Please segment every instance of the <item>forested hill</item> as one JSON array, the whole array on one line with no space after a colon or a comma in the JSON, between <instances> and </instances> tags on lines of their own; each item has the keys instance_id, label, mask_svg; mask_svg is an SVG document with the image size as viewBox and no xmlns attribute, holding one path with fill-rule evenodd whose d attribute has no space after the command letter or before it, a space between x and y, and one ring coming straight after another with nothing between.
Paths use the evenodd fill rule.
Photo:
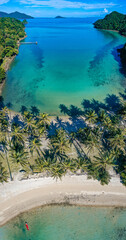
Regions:
<instances>
[{"instance_id":1,"label":"forested hill","mask_svg":"<svg viewBox=\"0 0 126 240\"><path fill-rule=\"evenodd\" d=\"M126 15L119 13L115 11L111 13L107 15L106 15L104 19L97 20L94 24L94 27L100 29L112 30L116 30L120 32L120 34L125 35L126 37Z\"/></svg>"},{"instance_id":2,"label":"forested hill","mask_svg":"<svg viewBox=\"0 0 126 240\"><path fill-rule=\"evenodd\" d=\"M18 40L19 40L25 36L25 29L24 31L25 26L23 22L14 18L0 18L0 83L4 80L5 76L5 72L3 67L5 60L6 62L8 58L10 58L15 55L18 54Z\"/></svg>"},{"instance_id":3,"label":"forested hill","mask_svg":"<svg viewBox=\"0 0 126 240\"><path fill-rule=\"evenodd\" d=\"M9 14L5 12L0 12L0 17L8 17L20 19L30 19L34 18L26 14L18 12L19 11L15 11L15 12Z\"/></svg>"}]
</instances>

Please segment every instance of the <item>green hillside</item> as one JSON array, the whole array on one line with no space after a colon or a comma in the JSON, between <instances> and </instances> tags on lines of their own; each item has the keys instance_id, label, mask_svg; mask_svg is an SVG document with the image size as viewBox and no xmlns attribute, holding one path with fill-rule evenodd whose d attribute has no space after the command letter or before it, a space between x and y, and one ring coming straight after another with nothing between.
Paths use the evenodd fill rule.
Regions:
<instances>
[{"instance_id":1,"label":"green hillside","mask_svg":"<svg viewBox=\"0 0 126 240\"><path fill-rule=\"evenodd\" d=\"M0 12L0 17L8 17L20 19L30 19L34 18L26 14L18 12L19 11L15 11L15 12L9 14L5 12Z\"/></svg>"},{"instance_id":2,"label":"green hillside","mask_svg":"<svg viewBox=\"0 0 126 240\"><path fill-rule=\"evenodd\" d=\"M4 80L5 76L5 72L3 67L2 66L5 60L6 60L17 54L18 54L18 40L24 37L25 36L24 25L21 21L14 18L7 18L3 17L5 18L0 18L0 83Z\"/></svg>"},{"instance_id":3,"label":"green hillside","mask_svg":"<svg viewBox=\"0 0 126 240\"><path fill-rule=\"evenodd\" d=\"M116 30L120 32L120 34L122 34L126 36L126 15L119 13L115 11L111 13L107 15L106 15L104 19L97 20L94 24L94 27L100 29L112 30Z\"/></svg>"}]
</instances>

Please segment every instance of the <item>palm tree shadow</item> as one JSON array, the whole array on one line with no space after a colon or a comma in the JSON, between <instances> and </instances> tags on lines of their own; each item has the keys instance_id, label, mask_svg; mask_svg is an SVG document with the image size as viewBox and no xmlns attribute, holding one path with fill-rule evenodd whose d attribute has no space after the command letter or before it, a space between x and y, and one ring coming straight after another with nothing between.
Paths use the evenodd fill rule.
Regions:
<instances>
[{"instance_id":1,"label":"palm tree shadow","mask_svg":"<svg viewBox=\"0 0 126 240\"><path fill-rule=\"evenodd\" d=\"M76 118L70 118L70 122L67 121L66 124L66 129L69 133L73 132L77 132L80 128L82 128L86 127L86 124L83 118L78 118L80 117Z\"/></svg>"},{"instance_id":2,"label":"palm tree shadow","mask_svg":"<svg viewBox=\"0 0 126 240\"><path fill-rule=\"evenodd\" d=\"M3 96L0 96L0 110L4 108L5 106L10 109L14 106L13 105L11 102L9 102L6 104L5 105L4 100Z\"/></svg>"},{"instance_id":3,"label":"palm tree shadow","mask_svg":"<svg viewBox=\"0 0 126 240\"><path fill-rule=\"evenodd\" d=\"M121 106L121 103L119 97L114 94L110 95L109 93L105 99L105 101L107 108L107 110L112 111L116 113Z\"/></svg>"},{"instance_id":4,"label":"palm tree shadow","mask_svg":"<svg viewBox=\"0 0 126 240\"><path fill-rule=\"evenodd\" d=\"M93 99L91 100L83 99L82 103L81 104L84 109L84 111L86 111L90 109L94 110L97 114L98 113L100 109L108 110L107 109L107 107L105 103L100 102L97 100Z\"/></svg>"},{"instance_id":5,"label":"palm tree shadow","mask_svg":"<svg viewBox=\"0 0 126 240\"><path fill-rule=\"evenodd\" d=\"M20 109L21 114L22 114L23 116L24 112L28 111L28 108L26 106L22 105Z\"/></svg>"},{"instance_id":6,"label":"palm tree shadow","mask_svg":"<svg viewBox=\"0 0 126 240\"><path fill-rule=\"evenodd\" d=\"M59 106L61 113L67 114L68 116L76 118L75 117L83 116L81 115L83 115L83 111L79 108L77 106L71 105L70 104L70 108L69 108L63 104L60 104Z\"/></svg>"},{"instance_id":7,"label":"palm tree shadow","mask_svg":"<svg viewBox=\"0 0 126 240\"><path fill-rule=\"evenodd\" d=\"M54 124L53 120L50 124L48 132L48 136L54 135L57 128L57 126L55 122Z\"/></svg>"},{"instance_id":8,"label":"palm tree shadow","mask_svg":"<svg viewBox=\"0 0 126 240\"><path fill-rule=\"evenodd\" d=\"M56 129L63 129L68 133L70 134L72 132L77 132L80 128L84 128L86 125L86 124L83 118L81 117L71 117L64 119L57 117L55 121L51 122L49 131L49 135L51 135L55 134Z\"/></svg>"},{"instance_id":9,"label":"palm tree shadow","mask_svg":"<svg viewBox=\"0 0 126 240\"><path fill-rule=\"evenodd\" d=\"M21 119L19 115L17 114L18 115L14 115L14 117L12 119L12 123L16 125L21 126L23 128L25 124L24 123Z\"/></svg>"},{"instance_id":10,"label":"palm tree shadow","mask_svg":"<svg viewBox=\"0 0 126 240\"><path fill-rule=\"evenodd\" d=\"M79 128L84 128L86 125L85 120L84 122L83 116L89 109L94 111L97 113L102 109L106 111L112 111L113 113L117 113L121 106L121 102L119 96L117 96L114 94L108 94L104 100L104 102L100 102L100 101L94 99L90 100L84 99L83 100L81 104L83 108L83 110L77 107L78 106L70 105L69 109L66 105L60 103L59 107L61 112L62 113L69 116L69 119L64 121L58 117L57 118L55 123L53 122L51 123L50 128L50 132L53 133L54 133L57 128L62 128L68 132L70 133L74 131L75 132L79 130ZM118 93L122 98L126 99L126 94ZM126 93L126 89L125 92Z\"/></svg>"},{"instance_id":11,"label":"palm tree shadow","mask_svg":"<svg viewBox=\"0 0 126 240\"><path fill-rule=\"evenodd\" d=\"M83 99L82 104L83 109L84 107L84 112L85 112L90 109L95 111L97 113L102 109L108 111L113 111L115 114L117 111L121 106L121 102L119 97L114 94L110 95L109 93L106 98L105 97L104 102L101 102L97 100L93 99L91 100ZM124 94L119 93L120 96L124 98L126 97Z\"/></svg>"},{"instance_id":12,"label":"palm tree shadow","mask_svg":"<svg viewBox=\"0 0 126 240\"><path fill-rule=\"evenodd\" d=\"M35 106L31 106L31 109L30 110L32 115L34 116L38 116L40 112L40 110Z\"/></svg>"}]
</instances>

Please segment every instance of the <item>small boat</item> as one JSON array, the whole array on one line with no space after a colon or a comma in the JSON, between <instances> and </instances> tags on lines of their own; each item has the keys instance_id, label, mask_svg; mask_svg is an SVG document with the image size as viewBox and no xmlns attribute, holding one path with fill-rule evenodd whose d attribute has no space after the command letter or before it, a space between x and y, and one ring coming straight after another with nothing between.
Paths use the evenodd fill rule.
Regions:
<instances>
[{"instance_id":1,"label":"small boat","mask_svg":"<svg viewBox=\"0 0 126 240\"><path fill-rule=\"evenodd\" d=\"M26 227L29 232L29 227L27 222L25 222Z\"/></svg>"}]
</instances>

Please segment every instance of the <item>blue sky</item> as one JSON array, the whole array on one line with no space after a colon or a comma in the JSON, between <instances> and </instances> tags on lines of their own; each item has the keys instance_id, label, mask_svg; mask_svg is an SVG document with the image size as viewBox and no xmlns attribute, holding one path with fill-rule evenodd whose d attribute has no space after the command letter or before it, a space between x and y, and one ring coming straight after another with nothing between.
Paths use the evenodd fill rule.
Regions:
<instances>
[{"instance_id":1,"label":"blue sky","mask_svg":"<svg viewBox=\"0 0 126 240\"><path fill-rule=\"evenodd\" d=\"M57 15L60 15L68 17L80 17L101 16L101 17L108 13L112 12L113 10L118 11L122 13L126 13L126 0L96 0L0 0L0 11L4 11L9 13L14 11L18 11L26 13L36 17L53 17Z\"/></svg>"}]
</instances>

